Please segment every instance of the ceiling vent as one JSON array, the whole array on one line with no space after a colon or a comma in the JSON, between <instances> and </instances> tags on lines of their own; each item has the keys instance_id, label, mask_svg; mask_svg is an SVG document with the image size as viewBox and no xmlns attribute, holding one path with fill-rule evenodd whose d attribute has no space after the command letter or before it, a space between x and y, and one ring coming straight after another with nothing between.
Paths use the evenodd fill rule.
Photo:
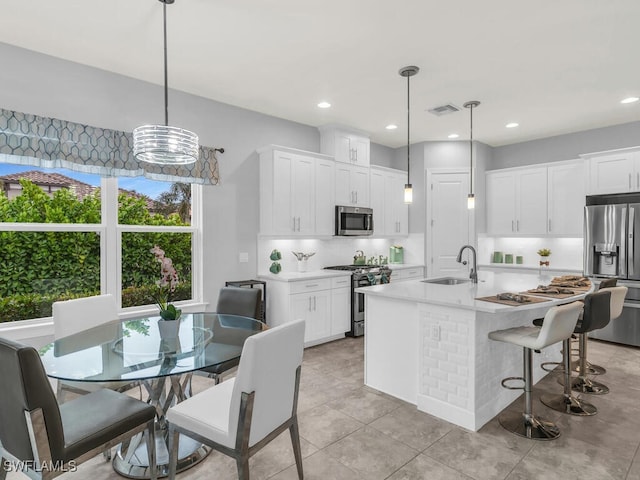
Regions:
<instances>
[{"instance_id":1,"label":"ceiling vent","mask_svg":"<svg viewBox=\"0 0 640 480\"><path fill-rule=\"evenodd\" d=\"M429 112L437 116L441 116L453 113L460 111L460 108L452 104L447 104L443 105L428 109L428 113Z\"/></svg>"}]
</instances>

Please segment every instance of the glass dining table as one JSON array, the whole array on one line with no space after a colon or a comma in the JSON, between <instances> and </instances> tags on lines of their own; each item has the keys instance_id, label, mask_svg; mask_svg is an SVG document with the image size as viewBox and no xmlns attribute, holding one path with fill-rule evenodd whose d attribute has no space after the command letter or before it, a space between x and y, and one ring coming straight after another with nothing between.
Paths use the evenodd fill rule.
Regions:
<instances>
[{"instance_id":1,"label":"glass dining table","mask_svg":"<svg viewBox=\"0 0 640 480\"><path fill-rule=\"evenodd\" d=\"M156 446L159 477L168 475L168 442L165 415L169 407L191 396L191 380L193 372L240 357L245 339L265 329L267 325L251 318L217 313L186 313L181 316L177 330L171 333L159 327L160 317L146 317L110 322L57 340L41 348L40 355L48 376L63 382L124 382L139 383L147 394L146 400L156 407ZM116 472L128 478L150 478L145 438L142 434L127 444L121 444L113 458L113 466ZM187 469L204 459L209 452L209 448L185 436L180 442L178 472Z\"/></svg>"}]
</instances>

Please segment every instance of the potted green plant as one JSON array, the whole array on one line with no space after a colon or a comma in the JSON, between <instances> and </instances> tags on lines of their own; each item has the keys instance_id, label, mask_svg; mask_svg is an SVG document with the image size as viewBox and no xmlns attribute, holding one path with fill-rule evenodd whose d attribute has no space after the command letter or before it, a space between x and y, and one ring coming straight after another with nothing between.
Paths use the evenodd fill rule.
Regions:
<instances>
[{"instance_id":1,"label":"potted green plant","mask_svg":"<svg viewBox=\"0 0 640 480\"><path fill-rule=\"evenodd\" d=\"M162 329L174 328L177 336L177 330L181 313L181 309L176 308L171 302L171 296L175 291L179 281L176 269L173 266L171 258L165 256L165 252L156 244L150 251L161 265L161 278L156 282L157 290L151 297L158 307L161 320L176 324L169 327L160 327L162 336Z\"/></svg>"},{"instance_id":2,"label":"potted green plant","mask_svg":"<svg viewBox=\"0 0 640 480\"><path fill-rule=\"evenodd\" d=\"M552 253L550 249L542 248L537 251L537 253L540 257L540 267L544 266L549 267L550 263L549 261L549 257Z\"/></svg>"}]
</instances>

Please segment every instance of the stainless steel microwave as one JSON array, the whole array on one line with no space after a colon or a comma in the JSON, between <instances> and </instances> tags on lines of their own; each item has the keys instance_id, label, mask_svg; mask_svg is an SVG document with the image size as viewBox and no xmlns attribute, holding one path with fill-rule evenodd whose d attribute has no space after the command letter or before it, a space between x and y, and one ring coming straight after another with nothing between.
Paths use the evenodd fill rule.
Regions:
<instances>
[{"instance_id":1,"label":"stainless steel microwave","mask_svg":"<svg viewBox=\"0 0 640 480\"><path fill-rule=\"evenodd\" d=\"M373 234L373 212L372 208L348 206L335 206L335 234L339 236L360 236Z\"/></svg>"}]
</instances>

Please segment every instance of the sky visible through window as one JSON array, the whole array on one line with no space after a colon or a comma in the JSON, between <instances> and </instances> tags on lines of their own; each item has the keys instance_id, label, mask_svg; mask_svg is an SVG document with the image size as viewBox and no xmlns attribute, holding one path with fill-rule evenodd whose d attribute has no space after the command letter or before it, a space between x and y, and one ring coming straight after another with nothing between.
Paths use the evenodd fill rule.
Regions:
<instances>
[{"instance_id":1,"label":"sky visible through window","mask_svg":"<svg viewBox=\"0 0 640 480\"><path fill-rule=\"evenodd\" d=\"M93 186L100 186L100 175L88 174L60 168L52 169L46 169L38 167L0 163L0 176L35 170L51 173L58 173ZM118 177L118 186L123 189L136 192L147 196L155 200L161 192L168 191L172 183L151 180L144 177Z\"/></svg>"}]
</instances>

